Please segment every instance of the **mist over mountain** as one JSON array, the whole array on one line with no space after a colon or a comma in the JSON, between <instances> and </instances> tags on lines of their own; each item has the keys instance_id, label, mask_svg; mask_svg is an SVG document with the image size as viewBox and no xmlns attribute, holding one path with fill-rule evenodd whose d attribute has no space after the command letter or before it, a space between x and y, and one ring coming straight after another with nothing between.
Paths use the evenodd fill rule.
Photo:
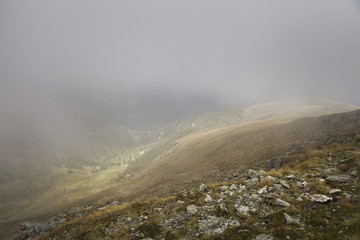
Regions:
<instances>
[{"instance_id":1,"label":"mist over mountain","mask_svg":"<svg viewBox=\"0 0 360 240\"><path fill-rule=\"evenodd\" d=\"M360 51L359 8L357 1L347 1L340 3L336 1L270 3L266 1L254 2L227 1L221 4L211 1L189 1L138 3L132 1L100 3L95 1L59 1L51 2L40 0L29 2L0 1L0 30L2 34L0 41L0 110L1 132L7 131L18 134L39 134L56 136L53 141L60 139L72 140L86 131L110 124L119 125L137 130L155 130L189 116L222 109L231 106L247 106L255 103L294 97L321 96L358 105Z\"/></svg>"},{"instance_id":2,"label":"mist over mountain","mask_svg":"<svg viewBox=\"0 0 360 240\"><path fill-rule=\"evenodd\" d=\"M358 112L348 113L360 107L360 5L358 0L250 1L180 0L126 1L66 0L0 0L0 238L14 231L19 224L30 219L41 221L70 207L113 199L115 195L128 200L179 191L186 185L191 186L203 179L218 181L231 170L256 166L279 153L285 153L300 149L299 154L304 154L313 147L324 148L331 139L340 144L349 140L345 147L357 146ZM349 174L356 170L340 169L342 173ZM352 149L354 157L357 150Z\"/></svg>"}]
</instances>

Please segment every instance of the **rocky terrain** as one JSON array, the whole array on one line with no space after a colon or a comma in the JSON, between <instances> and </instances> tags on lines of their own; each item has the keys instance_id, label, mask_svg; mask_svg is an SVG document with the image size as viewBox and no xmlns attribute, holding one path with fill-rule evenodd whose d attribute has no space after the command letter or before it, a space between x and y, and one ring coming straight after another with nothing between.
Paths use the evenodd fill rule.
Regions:
<instances>
[{"instance_id":1,"label":"rocky terrain","mask_svg":"<svg viewBox=\"0 0 360 240\"><path fill-rule=\"evenodd\" d=\"M353 133L339 136L326 146L310 149L296 159L276 169L239 170L224 182L205 182L192 189L181 191L174 195L163 198L152 198L144 201L124 202L112 201L97 205L91 205L69 209L45 222L27 222L22 224L21 229L12 239L161 239L260 239L360 239L360 134Z\"/></svg>"},{"instance_id":2,"label":"rocky terrain","mask_svg":"<svg viewBox=\"0 0 360 240\"><path fill-rule=\"evenodd\" d=\"M140 198L165 197L186 189L194 188L205 182L231 181L233 174L248 168L259 169L266 169L267 165L276 166L294 160L308 148L331 143L339 135L360 130L358 120L360 115L359 111L316 118L323 115L344 112L358 109L358 107L348 104L320 98L311 98L263 103L245 108L237 108L196 116L181 120L166 128L150 131L134 130L118 125L114 122L103 125L86 125L92 118L88 116L87 121L78 123L84 128L77 129L86 135L85 142L77 142L77 138L66 141L67 147L53 149L49 147L36 149L30 143L29 148L22 145L12 148L10 138L5 138L0 147L0 239L11 236L19 223L31 220L43 221L50 216L54 216L71 207L118 199L126 203ZM18 140L27 140L31 143L36 143L36 138L30 136L25 139L19 136Z\"/></svg>"}]
</instances>

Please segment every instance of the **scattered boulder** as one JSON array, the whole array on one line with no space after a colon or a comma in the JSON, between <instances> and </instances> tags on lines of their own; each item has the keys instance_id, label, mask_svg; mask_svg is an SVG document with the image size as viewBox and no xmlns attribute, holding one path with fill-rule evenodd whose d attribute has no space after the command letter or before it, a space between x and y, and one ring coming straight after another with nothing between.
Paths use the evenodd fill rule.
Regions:
<instances>
[{"instance_id":1,"label":"scattered boulder","mask_svg":"<svg viewBox=\"0 0 360 240\"><path fill-rule=\"evenodd\" d=\"M226 191L228 188L229 187L224 185L220 187L217 188L222 191Z\"/></svg>"},{"instance_id":2,"label":"scattered boulder","mask_svg":"<svg viewBox=\"0 0 360 240\"><path fill-rule=\"evenodd\" d=\"M251 179L256 178L258 178L260 175L257 171L250 169L247 171L247 177Z\"/></svg>"},{"instance_id":3,"label":"scattered boulder","mask_svg":"<svg viewBox=\"0 0 360 240\"><path fill-rule=\"evenodd\" d=\"M198 211L196 206L194 205L190 205L188 206L187 206L186 210L188 214L196 214L197 212Z\"/></svg>"},{"instance_id":4,"label":"scattered boulder","mask_svg":"<svg viewBox=\"0 0 360 240\"><path fill-rule=\"evenodd\" d=\"M342 191L339 189L331 189L329 192L329 194L333 195L334 194L339 193Z\"/></svg>"},{"instance_id":5,"label":"scattered boulder","mask_svg":"<svg viewBox=\"0 0 360 240\"><path fill-rule=\"evenodd\" d=\"M51 224L46 223L34 222L25 222L20 225L21 232L18 233L15 237L15 239L31 239L44 233L50 230L53 227L49 225Z\"/></svg>"},{"instance_id":6,"label":"scattered boulder","mask_svg":"<svg viewBox=\"0 0 360 240\"><path fill-rule=\"evenodd\" d=\"M238 190L238 186L236 184L232 184L230 187L230 189L231 191Z\"/></svg>"},{"instance_id":7,"label":"scattered boulder","mask_svg":"<svg viewBox=\"0 0 360 240\"><path fill-rule=\"evenodd\" d=\"M291 180L295 178L295 176L293 175L289 175L285 177L290 180Z\"/></svg>"},{"instance_id":8,"label":"scattered boulder","mask_svg":"<svg viewBox=\"0 0 360 240\"><path fill-rule=\"evenodd\" d=\"M358 171L357 170L353 170L350 174L355 177L358 175Z\"/></svg>"},{"instance_id":9,"label":"scattered boulder","mask_svg":"<svg viewBox=\"0 0 360 240\"><path fill-rule=\"evenodd\" d=\"M284 180L280 180L280 184L284 187L288 189L290 188L289 184Z\"/></svg>"},{"instance_id":10,"label":"scattered boulder","mask_svg":"<svg viewBox=\"0 0 360 240\"><path fill-rule=\"evenodd\" d=\"M225 203L220 203L219 207L220 207L221 212L226 213L228 213L229 212L227 208Z\"/></svg>"},{"instance_id":11,"label":"scattered boulder","mask_svg":"<svg viewBox=\"0 0 360 240\"><path fill-rule=\"evenodd\" d=\"M203 183L199 186L199 192L205 192L203 191L207 190L207 186Z\"/></svg>"},{"instance_id":12,"label":"scattered boulder","mask_svg":"<svg viewBox=\"0 0 360 240\"><path fill-rule=\"evenodd\" d=\"M251 240L274 240L274 239L271 235L265 234L262 234L258 235L254 238Z\"/></svg>"},{"instance_id":13,"label":"scattered boulder","mask_svg":"<svg viewBox=\"0 0 360 240\"><path fill-rule=\"evenodd\" d=\"M251 209L247 206L235 204L236 211L240 214L248 214L248 211Z\"/></svg>"},{"instance_id":14,"label":"scattered boulder","mask_svg":"<svg viewBox=\"0 0 360 240\"><path fill-rule=\"evenodd\" d=\"M307 182L305 181L297 181L296 184L297 187L301 188L305 188L307 186Z\"/></svg>"},{"instance_id":15,"label":"scattered boulder","mask_svg":"<svg viewBox=\"0 0 360 240\"><path fill-rule=\"evenodd\" d=\"M262 202L262 198L257 194L253 193L255 194L251 194L250 199L252 201L258 203Z\"/></svg>"},{"instance_id":16,"label":"scattered boulder","mask_svg":"<svg viewBox=\"0 0 360 240\"><path fill-rule=\"evenodd\" d=\"M316 194L312 196L312 201L319 203L324 203L328 202L332 200L333 199L324 195Z\"/></svg>"},{"instance_id":17,"label":"scattered boulder","mask_svg":"<svg viewBox=\"0 0 360 240\"><path fill-rule=\"evenodd\" d=\"M267 187L266 186L262 188L257 191L257 194L261 195L266 194L267 194Z\"/></svg>"},{"instance_id":18,"label":"scattered boulder","mask_svg":"<svg viewBox=\"0 0 360 240\"><path fill-rule=\"evenodd\" d=\"M223 193L226 195L230 196L234 195L234 192L232 191L227 190Z\"/></svg>"},{"instance_id":19,"label":"scattered boulder","mask_svg":"<svg viewBox=\"0 0 360 240\"><path fill-rule=\"evenodd\" d=\"M223 233L226 229L227 228L233 226L240 226L240 224L237 220L222 218L224 217L208 216L207 217L207 218L203 220L199 220L198 223L198 230L203 233L209 235L215 234L219 234Z\"/></svg>"},{"instance_id":20,"label":"scattered boulder","mask_svg":"<svg viewBox=\"0 0 360 240\"><path fill-rule=\"evenodd\" d=\"M268 176L264 177L270 180L274 183L278 183L277 184L279 183L279 179L271 176L270 175Z\"/></svg>"},{"instance_id":21,"label":"scattered boulder","mask_svg":"<svg viewBox=\"0 0 360 240\"><path fill-rule=\"evenodd\" d=\"M240 193L241 193L246 190L246 187L244 185L240 185L238 191Z\"/></svg>"},{"instance_id":22,"label":"scattered boulder","mask_svg":"<svg viewBox=\"0 0 360 240\"><path fill-rule=\"evenodd\" d=\"M345 183L349 181L351 177L349 176L351 175L332 175L328 177L327 180L328 181L334 182Z\"/></svg>"},{"instance_id":23,"label":"scattered boulder","mask_svg":"<svg viewBox=\"0 0 360 240\"><path fill-rule=\"evenodd\" d=\"M284 190L281 184L278 184L274 183L273 185L274 189L281 192L284 191Z\"/></svg>"},{"instance_id":24,"label":"scattered boulder","mask_svg":"<svg viewBox=\"0 0 360 240\"><path fill-rule=\"evenodd\" d=\"M278 198L276 200L276 204L280 206L287 207L291 206L291 204L285 201Z\"/></svg>"},{"instance_id":25,"label":"scattered boulder","mask_svg":"<svg viewBox=\"0 0 360 240\"><path fill-rule=\"evenodd\" d=\"M300 201L304 200L302 199L312 200L312 196L310 194L306 193L302 193L298 198L297 200Z\"/></svg>"},{"instance_id":26,"label":"scattered boulder","mask_svg":"<svg viewBox=\"0 0 360 240\"><path fill-rule=\"evenodd\" d=\"M246 188L250 188L258 184L258 180L259 182L258 178L253 178L251 179L245 180L244 183Z\"/></svg>"},{"instance_id":27,"label":"scattered boulder","mask_svg":"<svg viewBox=\"0 0 360 240\"><path fill-rule=\"evenodd\" d=\"M211 203L212 201L212 200L211 196L207 194L205 197L205 202L207 203Z\"/></svg>"},{"instance_id":28,"label":"scattered boulder","mask_svg":"<svg viewBox=\"0 0 360 240\"><path fill-rule=\"evenodd\" d=\"M296 224L300 224L300 221L297 219L293 217L292 217L286 213L283 214L285 218L288 225Z\"/></svg>"}]
</instances>

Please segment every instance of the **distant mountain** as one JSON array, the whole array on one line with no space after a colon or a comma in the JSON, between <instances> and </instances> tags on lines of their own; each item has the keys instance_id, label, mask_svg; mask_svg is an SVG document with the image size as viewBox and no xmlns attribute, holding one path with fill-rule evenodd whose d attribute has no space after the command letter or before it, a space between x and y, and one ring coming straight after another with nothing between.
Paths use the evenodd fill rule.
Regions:
<instances>
[{"instance_id":1,"label":"distant mountain","mask_svg":"<svg viewBox=\"0 0 360 240\"><path fill-rule=\"evenodd\" d=\"M319 116L328 114L345 112L359 109L359 107L346 103L340 102L318 97L319 98L302 98L260 103L246 107L242 107L227 109L222 111L212 112L186 118L175 123L169 127L162 130L163 132L162 137L167 136L180 131L191 131L206 130L225 127L241 123L249 123L257 121L268 121L273 120L280 121L288 121L304 117Z\"/></svg>"}]
</instances>

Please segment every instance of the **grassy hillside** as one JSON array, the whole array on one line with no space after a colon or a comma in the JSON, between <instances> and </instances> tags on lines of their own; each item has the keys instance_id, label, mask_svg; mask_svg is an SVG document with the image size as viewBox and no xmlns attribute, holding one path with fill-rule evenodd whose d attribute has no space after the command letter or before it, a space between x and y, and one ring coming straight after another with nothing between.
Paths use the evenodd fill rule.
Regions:
<instances>
[{"instance_id":1,"label":"grassy hillside","mask_svg":"<svg viewBox=\"0 0 360 240\"><path fill-rule=\"evenodd\" d=\"M130 199L142 196L150 196L154 194L165 194L174 189L178 190L186 186L191 186L198 184L200 180L217 179L219 173L230 176L239 170L251 167L268 167L276 161L284 163L300 156L310 147L324 146L336 140L339 136L360 130L360 110L350 112L314 118L306 118L286 123L270 121L247 124L242 124L221 129L192 134L180 139L169 151L159 157L149 166L129 181L118 187L114 188L111 192L120 192L119 196Z\"/></svg>"},{"instance_id":2,"label":"grassy hillside","mask_svg":"<svg viewBox=\"0 0 360 240\"><path fill-rule=\"evenodd\" d=\"M302 129L307 127L305 123L299 122L297 126L290 125L286 127L285 122L305 116L312 116L355 109L355 106L322 99L314 99L305 101L294 100L285 103L277 102L262 104L244 109L234 109L227 111L202 115L191 119L186 119L163 130L152 132L136 131L120 127L112 132L112 127L90 133L88 139L80 145L75 145L54 151L48 148L35 150L29 149L9 148L1 153L7 158L0 158L3 167L1 176L4 180L0 187L0 230L7 232L17 222L29 219L43 219L68 207L118 196L124 199L161 195L198 184L201 179L219 179L233 174L234 168L239 169L265 161L274 156L282 156L286 152L285 143L290 147L295 143L296 151L292 155L302 151L300 142L317 135L315 122L302 136L294 128ZM11 163L10 167L15 167L18 171L10 172L5 163ZM318 139L314 138L315 143L307 142L306 146L316 144ZM41 161L33 161L36 157ZM21 158L17 158L21 152ZM32 163L27 167L26 163Z\"/></svg>"},{"instance_id":3,"label":"grassy hillside","mask_svg":"<svg viewBox=\"0 0 360 240\"><path fill-rule=\"evenodd\" d=\"M192 189L187 189L167 198L152 198L147 200L124 203L115 202L70 209L46 223L41 224L29 223L23 225L23 231L19 233L15 239L20 239L30 234L41 235L38 239L253 239L261 236L270 239L344 239L356 240L360 238L360 186L359 182L360 162L360 134L354 132L340 138L326 147L306 151L301 157L277 170L267 171L240 171L239 175L225 182L208 182Z\"/></svg>"}]
</instances>

